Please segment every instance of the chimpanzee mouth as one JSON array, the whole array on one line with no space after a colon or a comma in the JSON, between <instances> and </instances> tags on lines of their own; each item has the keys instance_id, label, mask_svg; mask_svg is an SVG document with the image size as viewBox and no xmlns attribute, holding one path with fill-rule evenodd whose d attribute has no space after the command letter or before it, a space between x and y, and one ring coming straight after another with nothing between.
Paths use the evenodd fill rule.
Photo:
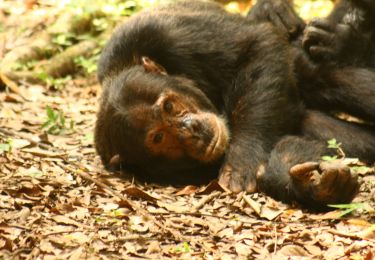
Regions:
<instances>
[{"instance_id":1,"label":"chimpanzee mouth","mask_svg":"<svg viewBox=\"0 0 375 260\"><path fill-rule=\"evenodd\" d=\"M215 118L214 122L211 122L212 126L211 130L213 134L211 141L207 147L204 155L205 161L209 161L208 162L216 160L220 158L224 153L228 143L228 133L227 129L223 120L217 117L213 117Z\"/></svg>"}]
</instances>

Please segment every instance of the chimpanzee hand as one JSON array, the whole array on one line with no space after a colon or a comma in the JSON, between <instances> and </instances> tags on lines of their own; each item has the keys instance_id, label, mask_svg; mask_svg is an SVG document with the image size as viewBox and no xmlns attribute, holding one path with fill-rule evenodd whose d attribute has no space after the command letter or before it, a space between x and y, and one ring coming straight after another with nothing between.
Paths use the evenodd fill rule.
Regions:
<instances>
[{"instance_id":1,"label":"chimpanzee hand","mask_svg":"<svg viewBox=\"0 0 375 260\"><path fill-rule=\"evenodd\" d=\"M248 15L249 19L257 21L266 21L270 22L284 33L288 35L291 39L297 36L301 33L305 26L304 21L297 15L292 6L289 0L258 0L257 2L250 11Z\"/></svg>"},{"instance_id":2,"label":"chimpanzee hand","mask_svg":"<svg viewBox=\"0 0 375 260\"><path fill-rule=\"evenodd\" d=\"M254 176L248 167L242 163L236 164L227 162L223 165L220 172L219 179L219 183L223 186L234 192L246 191L249 192L256 192L256 180Z\"/></svg>"},{"instance_id":3,"label":"chimpanzee hand","mask_svg":"<svg viewBox=\"0 0 375 260\"><path fill-rule=\"evenodd\" d=\"M313 201L318 204L322 205L344 203L351 201L358 191L359 187L357 174L351 172L349 167L348 167L341 161L335 161L318 163L314 162L309 162L296 165L291 168L289 172L293 184L293 188L302 196Z\"/></svg>"},{"instance_id":4,"label":"chimpanzee hand","mask_svg":"<svg viewBox=\"0 0 375 260\"><path fill-rule=\"evenodd\" d=\"M312 60L317 62L330 63L330 62L344 64L353 64L357 63L357 60L362 60L368 48L369 41L364 35L357 32L351 25L339 23L340 24L333 23L327 19L317 19L311 22L305 29L302 42L304 48L307 52Z\"/></svg>"},{"instance_id":5,"label":"chimpanzee hand","mask_svg":"<svg viewBox=\"0 0 375 260\"><path fill-rule=\"evenodd\" d=\"M262 163L261 156L259 157L255 156L255 154L260 154L255 151L256 150L250 151L252 149L239 149L239 147L233 147L232 145L229 149L224 160L219 176L219 183L223 186L234 192L246 191L249 192L255 192L257 189L256 177L260 172L264 172L265 166L264 168L265 163ZM254 152L253 156L250 155Z\"/></svg>"}]
</instances>

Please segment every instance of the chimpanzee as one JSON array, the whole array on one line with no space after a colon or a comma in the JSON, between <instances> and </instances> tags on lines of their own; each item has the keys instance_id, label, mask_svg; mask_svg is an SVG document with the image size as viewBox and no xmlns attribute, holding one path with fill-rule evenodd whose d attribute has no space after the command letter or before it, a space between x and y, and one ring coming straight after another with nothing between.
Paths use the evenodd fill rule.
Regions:
<instances>
[{"instance_id":1,"label":"chimpanzee","mask_svg":"<svg viewBox=\"0 0 375 260\"><path fill-rule=\"evenodd\" d=\"M374 56L375 50L374 39L375 25L374 21L375 5L374 1L359 0L350 2L343 0L338 3L328 18L324 19L316 19L306 26L303 21L292 8L291 1L287 0L259 0L247 17L251 20L270 22L282 32L288 36L297 53L295 61L298 86L301 96L308 109L302 123L301 133L305 138L299 142L303 143L308 140L326 140L334 137L342 142L347 155L361 158L371 163L375 161L375 127L375 83ZM287 155L291 141L287 140L284 144L284 152L280 141L274 150L267 166L274 168L267 172L277 175L279 157ZM286 196L279 192L277 188L279 184L274 184L275 177L269 175L259 179L259 186L268 193L282 199ZM330 116L331 110L343 111L366 120L371 125L345 122ZM293 148L303 154L294 153L294 158L300 156L306 160L305 152L310 152L315 150L303 151L302 146ZM310 167L315 167L313 163L305 163L305 172ZM290 171L291 176L295 171L299 172L299 167L292 167ZM287 184L287 179L281 181ZM320 110L313 111L309 109ZM286 171L282 169L278 171Z\"/></svg>"},{"instance_id":2,"label":"chimpanzee","mask_svg":"<svg viewBox=\"0 0 375 260\"><path fill-rule=\"evenodd\" d=\"M320 208L329 203L349 202L354 196L358 188L357 176L339 162L331 163L319 163L320 156L330 154L324 142L312 140L297 136L304 129L310 129L314 133L324 130L323 139L332 135L350 140L351 152L361 152L366 156L375 156L375 139L371 133L342 121L334 121L323 113L306 111L298 93L294 69L294 53L285 34L270 24L252 21L237 15L226 13L218 4L198 1L183 1L142 12L132 17L114 33L102 53L98 68L98 79L104 87L95 130L96 149L107 168L121 165L122 169L128 169L147 180L179 179L194 175L198 178L211 171L219 172L219 182L234 192L245 190L252 192L258 189L285 201L297 200L306 206ZM349 135L361 131L360 139L353 143Z\"/></svg>"},{"instance_id":3,"label":"chimpanzee","mask_svg":"<svg viewBox=\"0 0 375 260\"><path fill-rule=\"evenodd\" d=\"M375 2L370 0L340 0L330 15L324 19L316 19L308 24L303 34L301 29L305 27L303 22L294 11L289 0L260 0L248 15L249 19L268 20L281 30L288 33L292 42L300 51L296 63L297 74L299 78L299 89L305 103L310 108L328 111L336 110L348 113L366 120L374 125L375 119L375 63Z\"/></svg>"}]
</instances>

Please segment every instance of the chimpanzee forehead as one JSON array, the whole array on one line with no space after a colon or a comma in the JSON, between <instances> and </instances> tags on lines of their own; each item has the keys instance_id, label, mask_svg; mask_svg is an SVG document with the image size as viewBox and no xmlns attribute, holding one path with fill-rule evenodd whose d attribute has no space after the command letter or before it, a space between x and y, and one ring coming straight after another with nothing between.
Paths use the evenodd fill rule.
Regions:
<instances>
[{"instance_id":1,"label":"chimpanzee forehead","mask_svg":"<svg viewBox=\"0 0 375 260\"><path fill-rule=\"evenodd\" d=\"M154 118L154 114L152 105L146 103L142 103L131 107L127 112L126 118L129 125L136 131L143 130L147 130L153 123L155 119Z\"/></svg>"}]
</instances>

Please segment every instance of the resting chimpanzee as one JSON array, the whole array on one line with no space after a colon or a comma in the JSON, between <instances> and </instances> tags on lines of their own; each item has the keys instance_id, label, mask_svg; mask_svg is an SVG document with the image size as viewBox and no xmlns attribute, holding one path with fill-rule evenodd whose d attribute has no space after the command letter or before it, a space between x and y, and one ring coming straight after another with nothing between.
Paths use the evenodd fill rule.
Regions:
<instances>
[{"instance_id":1,"label":"resting chimpanzee","mask_svg":"<svg viewBox=\"0 0 375 260\"><path fill-rule=\"evenodd\" d=\"M196 1L186 1L140 13L132 17L116 31L104 49L99 64L98 78L104 87L95 132L96 148L104 164L110 167L118 164L150 180L162 180L170 177L181 178L195 174L199 177L211 170L219 171L219 181L233 191L254 191L258 188L275 197L286 201L297 200L311 207L321 207L328 203L350 202L358 188L357 177L346 167L338 163L316 163L321 156L330 153L324 142L313 141L294 136L286 136L300 133L303 116L306 128L315 127L317 120L322 120L317 124L320 129L323 124L331 125L331 119L317 112L309 112L305 115L296 86L293 63L294 55L286 37L269 24L253 22L239 16L226 13L218 4ZM342 136L347 135L346 130L356 126L334 122L334 127L326 132L343 130ZM374 154L367 144L361 149L362 140L358 140L358 145L353 144L353 151L362 150ZM371 137L370 133L363 132L363 139Z\"/></svg>"}]
</instances>

